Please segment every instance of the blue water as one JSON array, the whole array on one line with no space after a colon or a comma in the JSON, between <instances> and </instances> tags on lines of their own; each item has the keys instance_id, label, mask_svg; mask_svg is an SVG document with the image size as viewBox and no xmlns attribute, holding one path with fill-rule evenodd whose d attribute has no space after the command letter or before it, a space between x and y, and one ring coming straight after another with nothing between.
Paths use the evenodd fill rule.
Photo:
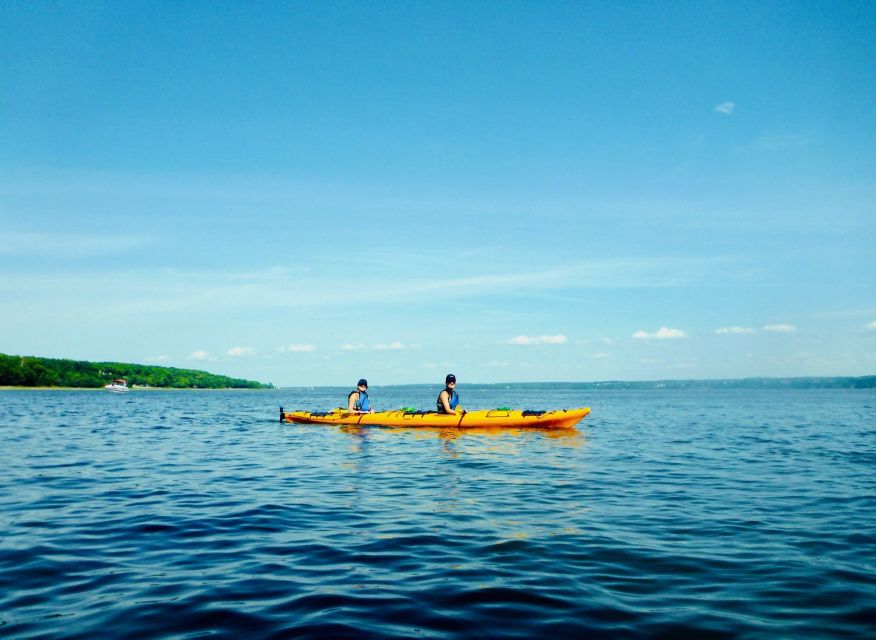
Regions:
<instances>
[{"instance_id":1,"label":"blue water","mask_svg":"<svg viewBox=\"0 0 876 640\"><path fill-rule=\"evenodd\" d=\"M108 637L495 638L661 637L728 638L876 637L876 392L860 390L581 391L566 387L531 390L459 385L466 408L591 406L594 412L574 431L478 433L280 425L277 407L322 409L342 403L346 390L93 392L0 390L0 637ZM438 390L428 387L371 388L376 407L431 406Z\"/></svg>"}]
</instances>

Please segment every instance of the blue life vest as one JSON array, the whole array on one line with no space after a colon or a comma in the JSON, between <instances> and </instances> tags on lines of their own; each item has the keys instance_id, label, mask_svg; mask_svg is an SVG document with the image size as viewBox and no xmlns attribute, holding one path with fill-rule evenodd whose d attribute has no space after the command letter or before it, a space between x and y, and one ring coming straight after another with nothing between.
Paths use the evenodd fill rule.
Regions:
<instances>
[{"instance_id":1,"label":"blue life vest","mask_svg":"<svg viewBox=\"0 0 876 640\"><path fill-rule=\"evenodd\" d=\"M348 394L348 400L354 393L358 393L359 397L357 401L354 406L354 409L358 411L370 411L371 409L370 401L369 401L367 393L363 391L360 391L357 389Z\"/></svg>"},{"instance_id":2,"label":"blue life vest","mask_svg":"<svg viewBox=\"0 0 876 640\"><path fill-rule=\"evenodd\" d=\"M445 389L448 393L448 403L453 412L459 404L459 397L455 390ZM440 393L437 400L437 409L438 413L444 413L444 409Z\"/></svg>"}]
</instances>

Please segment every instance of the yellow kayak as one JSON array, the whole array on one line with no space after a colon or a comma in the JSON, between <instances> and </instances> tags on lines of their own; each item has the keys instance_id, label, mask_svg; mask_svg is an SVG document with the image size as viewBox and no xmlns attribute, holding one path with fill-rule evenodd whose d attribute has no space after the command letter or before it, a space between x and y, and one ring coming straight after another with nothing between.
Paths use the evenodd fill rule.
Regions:
<instances>
[{"instance_id":1,"label":"yellow kayak","mask_svg":"<svg viewBox=\"0 0 876 640\"><path fill-rule=\"evenodd\" d=\"M398 410L363 414L351 413L343 409L335 409L325 412L285 411L280 407L280 421L308 424L354 425L369 425L395 427L470 428L496 427L513 428L545 428L568 429L573 427L581 420L590 413L590 408L546 411L512 410L501 409L491 410L459 411L454 414L440 414L436 412Z\"/></svg>"}]
</instances>

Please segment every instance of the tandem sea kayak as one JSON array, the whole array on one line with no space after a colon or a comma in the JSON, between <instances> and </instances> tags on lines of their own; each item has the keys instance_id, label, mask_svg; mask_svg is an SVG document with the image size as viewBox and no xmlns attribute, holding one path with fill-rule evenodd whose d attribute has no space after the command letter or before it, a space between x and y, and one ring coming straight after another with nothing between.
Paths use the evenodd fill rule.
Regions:
<instances>
[{"instance_id":1,"label":"tandem sea kayak","mask_svg":"<svg viewBox=\"0 0 876 640\"><path fill-rule=\"evenodd\" d=\"M368 425L396 427L467 428L499 427L506 428L541 428L570 429L591 412L589 408L547 411L513 410L500 409L492 410L478 410L448 414L440 414L436 412L398 410L361 414L351 413L341 408L325 412L287 411L280 407L280 422L309 424L352 425Z\"/></svg>"}]
</instances>

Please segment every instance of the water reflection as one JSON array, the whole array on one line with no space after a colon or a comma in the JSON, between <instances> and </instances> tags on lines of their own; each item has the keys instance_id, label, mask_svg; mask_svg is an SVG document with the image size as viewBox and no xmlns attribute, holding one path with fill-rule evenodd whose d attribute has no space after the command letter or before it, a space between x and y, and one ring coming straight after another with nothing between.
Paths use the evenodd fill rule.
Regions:
<instances>
[{"instance_id":1,"label":"water reflection","mask_svg":"<svg viewBox=\"0 0 876 640\"><path fill-rule=\"evenodd\" d=\"M463 455L478 456L486 453L516 456L535 438L547 438L564 447L580 448L585 441L583 433L574 428L565 429L547 428L543 429L527 428L480 427L476 428L412 428L389 427L385 430L395 433L411 433L420 438L432 438L440 440L443 452L447 457L455 459Z\"/></svg>"},{"instance_id":2,"label":"water reflection","mask_svg":"<svg viewBox=\"0 0 876 640\"><path fill-rule=\"evenodd\" d=\"M430 437L435 437L445 440L452 441L467 437L525 437L536 434L540 434L546 437L559 440L567 440L571 442L577 442L583 439L583 434L574 427L566 429L529 427L525 428L517 428L493 426L487 427L471 427L463 428L441 427L373 427L387 432L398 433L407 433Z\"/></svg>"},{"instance_id":3,"label":"water reflection","mask_svg":"<svg viewBox=\"0 0 876 640\"><path fill-rule=\"evenodd\" d=\"M338 425L338 430L352 437L352 453L357 455L365 452L367 440L375 433L411 436L418 439L440 439L443 454L454 459L459 457L462 453L477 454L487 452L517 455L521 439L538 436L552 440L563 447L580 448L585 442L585 435L575 427L567 428L516 428L495 426L464 428L436 427L417 427ZM465 447L456 446L465 439Z\"/></svg>"},{"instance_id":4,"label":"water reflection","mask_svg":"<svg viewBox=\"0 0 876 640\"><path fill-rule=\"evenodd\" d=\"M441 440L447 451L456 454L456 449L448 446L452 442L466 438L499 439L532 437L537 434L545 438L552 439L565 446L578 448L585 443L585 435L576 428L539 428L535 427L523 428L502 427L498 426L460 428L446 427L429 427L425 426L413 427L386 426L372 425L367 426L355 425L336 425L338 430L352 437L353 453L361 453L365 443L373 430L385 434L411 435L417 438L436 438Z\"/></svg>"},{"instance_id":5,"label":"water reflection","mask_svg":"<svg viewBox=\"0 0 876 640\"><path fill-rule=\"evenodd\" d=\"M351 440L353 447L352 451L355 453L360 453L363 449L363 444L369 436L369 428L358 425L339 425L338 430L349 435L354 436Z\"/></svg>"}]
</instances>

